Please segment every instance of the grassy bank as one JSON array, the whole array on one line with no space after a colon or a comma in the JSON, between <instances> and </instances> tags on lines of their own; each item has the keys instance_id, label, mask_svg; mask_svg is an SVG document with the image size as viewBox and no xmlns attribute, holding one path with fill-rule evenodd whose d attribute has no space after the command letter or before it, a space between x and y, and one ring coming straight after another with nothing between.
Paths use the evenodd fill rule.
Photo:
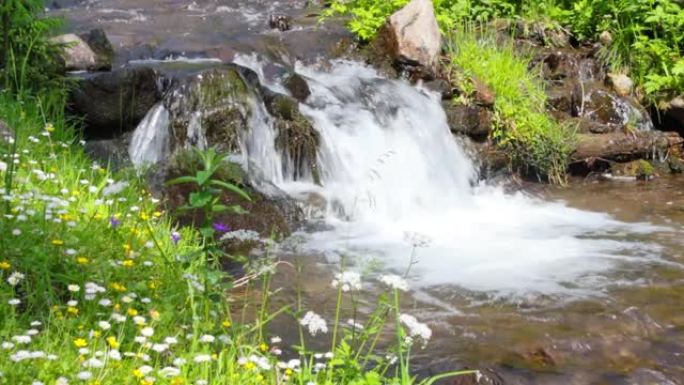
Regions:
<instances>
[{"instance_id":1,"label":"grassy bank","mask_svg":"<svg viewBox=\"0 0 684 385\"><path fill-rule=\"evenodd\" d=\"M565 173L569 157L574 148L574 129L562 126L549 116L545 111L546 97L540 80L529 69L529 59L515 51L511 41L498 42L493 34L478 34L472 31L456 31L450 36L447 50L450 60L450 67L446 69L452 74L452 79L458 79L459 87L470 94L476 90L473 81L483 82L496 95L494 127L491 137L511 158L512 164L526 174L534 174L553 183L561 184L565 182ZM469 103L467 99L457 99L455 103Z\"/></svg>"}]
</instances>

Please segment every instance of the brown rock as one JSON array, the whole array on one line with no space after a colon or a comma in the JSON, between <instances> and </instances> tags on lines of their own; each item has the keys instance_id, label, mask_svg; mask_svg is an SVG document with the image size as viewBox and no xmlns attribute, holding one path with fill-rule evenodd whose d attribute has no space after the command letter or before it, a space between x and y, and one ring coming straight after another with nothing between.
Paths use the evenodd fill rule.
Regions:
<instances>
[{"instance_id":1,"label":"brown rock","mask_svg":"<svg viewBox=\"0 0 684 385\"><path fill-rule=\"evenodd\" d=\"M97 66L96 54L82 38L74 34L65 34L53 38L52 41L56 43L64 46L62 58L64 62L66 71L91 70Z\"/></svg>"},{"instance_id":2,"label":"brown rock","mask_svg":"<svg viewBox=\"0 0 684 385\"><path fill-rule=\"evenodd\" d=\"M628 96L632 93L634 86L634 81L625 74L613 73L608 73L606 80L607 84L611 86L615 93L623 97Z\"/></svg>"},{"instance_id":3,"label":"brown rock","mask_svg":"<svg viewBox=\"0 0 684 385\"><path fill-rule=\"evenodd\" d=\"M437 67L439 55L441 51L441 35L437 21L435 17L433 5L431 0L412 0L403 8L392 15L383 28L380 34L384 39L387 46L386 48L393 60L411 65L419 65L434 71Z\"/></svg>"}]
</instances>

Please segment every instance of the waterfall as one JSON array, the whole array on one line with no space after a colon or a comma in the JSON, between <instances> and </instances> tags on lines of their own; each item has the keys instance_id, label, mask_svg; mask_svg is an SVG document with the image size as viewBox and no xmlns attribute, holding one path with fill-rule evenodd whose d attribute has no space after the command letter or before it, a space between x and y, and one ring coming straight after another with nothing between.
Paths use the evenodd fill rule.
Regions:
<instances>
[{"instance_id":1,"label":"waterfall","mask_svg":"<svg viewBox=\"0 0 684 385\"><path fill-rule=\"evenodd\" d=\"M477 183L475 167L451 133L437 95L404 82L384 78L374 70L357 63L339 61L327 69L300 66L296 69L309 83L312 95L299 107L321 134L319 164L322 187L305 180L271 179L278 187L305 203L311 196L323 197L326 204L319 231L306 234L304 247L332 258L344 256L359 260L375 258L391 271L403 272L410 263L411 249L416 246L418 262L412 268L412 279L416 285L458 285L469 289L513 293L594 293L607 282L599 273L616 266L617 261L636 260L635 254L652 255L650 246L616 238L615 234L651 231L648 225L620 223L607 215L569 208L561 202L546 202L520 193L507 195L502 188ZM269 169L269 164L260 164L258 168Z\"/></svg>"},{"instance_id":2,"label":"waterfall","mask_svg":"<svg viewBox=\"0 0 684 385\"><path fill-rule=\"evenodd\" d=\"M157 103L146 115L135 130L129 146L129 155L132 162L136 167L153 164L157 163L165 158L169 149L169 113L162 103Z\"/></svg>"}]
</instances>

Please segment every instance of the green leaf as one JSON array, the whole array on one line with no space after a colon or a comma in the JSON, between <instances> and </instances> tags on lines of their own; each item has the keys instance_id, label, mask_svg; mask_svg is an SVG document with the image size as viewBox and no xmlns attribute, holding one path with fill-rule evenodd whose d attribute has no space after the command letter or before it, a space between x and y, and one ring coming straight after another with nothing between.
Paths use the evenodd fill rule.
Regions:
<instances>
[{"instance_id":1,"label":"green leaf","mask_svg":"<svg viewBox=\"0 0 684 385\"><path fill-rule=\"evenodd\" d=\"M237 186L231 183L224 182L219 180L213 180L209 183L216 186L224 187L223 188L225 189L233 192L237 194L247 200L251 202L252 201L248 194L243 190Z\"/></svg>"},{"instance_id":2,"label":"green leaf","mask_svg":"<svg viewBox=\"0 0 684 385\"><path fill-rule=\"evenodd\" d=\"M183 176L178 178L177 178L167 181L166 184L168 186L180 184L193 183L197 183L197 181L195 177L191 176Z\"/></svg>"},{"instance_id":3,"label":"green leaf","mask_svg":"<svg viewBox=\"0 0 684 385\"><path fill-rule=\"evenodd\" d=\"M190 194L189 198L189 202L192 207L197 208L202 208L209 204L213 197L210 193L205 191L199 192L194 192Z\"/></svg>"},{"instance_id":4,"label":"green leaf","mask_svg":"<svg viewBox=\"0 0 684 385\"><path fill-rule=\"evenodd\" d=\"M205 185L208 182L212 175L212 172L207 170L202 170L204 171L198 171L196 174L195 178L198 184L201 186Z\"/></svg>"}]
</instances>

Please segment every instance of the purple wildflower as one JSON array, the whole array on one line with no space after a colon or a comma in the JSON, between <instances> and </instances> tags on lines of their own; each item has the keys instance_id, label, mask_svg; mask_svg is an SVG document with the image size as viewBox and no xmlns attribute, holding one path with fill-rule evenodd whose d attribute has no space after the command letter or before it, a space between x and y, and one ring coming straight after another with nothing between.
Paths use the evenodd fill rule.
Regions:
<instances>
[{"instance_id":1,"label":"purple wildflower","mask_svg":"<svg viewBox=\"0 0 684 385\"><path fill-rule=\"evenodd\" d=\"M230 231L230 227L224 224L219 222L216 222L213 224L213 228L216 232L221 233L225 233Z\"/></svg>"},{"instance_id":2,"label":"purple wildflower","mask_svg":"<svg viewBox=\"0 0 684 385\"><path fill-rule=\"evenodd\" d=\"M112 228L117 228L121 223L119 219L118 219L114 216L113 216L109 218L109 221Z\"/></svg>"},{"instance_id":3,"label":"purple wildflower","mask_svg":"<svg viewBox=\"0 0 684 385\"><path fill-rule=\"evenodd\" d=\"M170 236L172 241L173 241L174 245L178 245L177 244L181 238L181 234L176 231L173 231Z\"/></svg>"}]
</instances>

